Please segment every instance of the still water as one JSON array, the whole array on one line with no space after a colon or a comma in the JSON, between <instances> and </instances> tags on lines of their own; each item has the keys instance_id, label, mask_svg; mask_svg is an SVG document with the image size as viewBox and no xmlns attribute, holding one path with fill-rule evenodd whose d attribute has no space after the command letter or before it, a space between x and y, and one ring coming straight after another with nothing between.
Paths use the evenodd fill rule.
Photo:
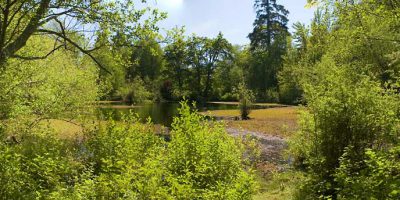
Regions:
<instances>
[{"instance_id":1,"label":"still water","mask_svg":"<svg viewBox=\"0 0 400 200\"><path fill-rule=\"evenodd\" d=\"M153 103L147 104L140 105L133 107L128 107L120 106L124 104L108 104L109 106L106 105L99 108L100 116L103 117L110 117L116 120L120 120L122 116L131 113L129 112L137 113L140 119L144 122L149 118L151 118L151 121L156 124L161 124L168 127L170 126L173 120L173 117L177 116L180 105L179 103ZM220 110L231 110L238 109L237 105L222 104L208 103L201 106L196 106L197 111Z\"/></svg>"}]
</instances>

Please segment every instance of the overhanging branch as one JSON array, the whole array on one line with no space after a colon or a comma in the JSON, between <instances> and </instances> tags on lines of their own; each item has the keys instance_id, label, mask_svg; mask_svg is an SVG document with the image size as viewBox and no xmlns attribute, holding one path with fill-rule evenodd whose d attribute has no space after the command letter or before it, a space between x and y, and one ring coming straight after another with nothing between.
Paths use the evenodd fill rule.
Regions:
<instances>
[{"instance_id":1,"label":"overhanging branch","mask_svg":"<svg viewBox=\"0 0 400 200\"><path fill-rule=\"evenodd\" d=\"M12 58L16 58L26 60L36 60L45 59L54 53L54 52L63 47L63 45L61 45L57 47L52 50L47 54L43 56L28 56L16 55L18 54L11 55Z\"/></svg>"},{"instance_id":2,"label":"overhanging branch","mask_svg":"<svg viewBox=\"0 0 400 200\"><path fill-rule=\"evenodd\" d=\"M104 67L92 54L91 56L92 48L91 50L87 50L83 48L78 44L76 43L66 36L65 36L61 33L56 32L51 30L42 29L38 29L37 32L49 34L57 36L64 39L66 41L75 47L80 51L91 58L101 69L110 74L112 73Z\"/></svg>"}]
</instances>

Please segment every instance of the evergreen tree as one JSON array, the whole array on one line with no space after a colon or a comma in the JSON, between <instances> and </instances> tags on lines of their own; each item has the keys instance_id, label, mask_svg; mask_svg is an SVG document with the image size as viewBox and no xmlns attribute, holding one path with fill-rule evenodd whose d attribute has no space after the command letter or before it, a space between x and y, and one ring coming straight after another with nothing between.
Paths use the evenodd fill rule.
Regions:
<instances>
[{"instance_id":1,"label":"evergreen tree","mask_svg":"<svg viewBox=\"0 0 400 200\"><path fill-rule=\"evenodd\" d=\"M283 35L287 35L288 31L287 22L288 24L288 17L289 11L284 8L284 6L277 4L276 0L256 0L254 6L256 10L256 19L254 23L253 22L254 27L253 32L248 35L251 41L251 46L253 50L257 48L269 49L274 42L278 40Z\"/></svg>"},{"instance_id":2,"label":"evergreen tree","mask_svg":"<svg viewBox=\"0 0 400 200\"><path fill-rule=\"evenodd\" d=\"M286 51L287 42L286 39L289 34L287 26L288 20L287 16L289 12L283 6L278 4L275 0L256 0L254 5L257 14L255 19L253 32L249 34L250 44L250 49L252 53L252 65L250 69L249 84L250 88L257 91L257 99L264 101L276 101L278 80L277 75L283 62L282 57Z\"/></svg>"}]
</instances>

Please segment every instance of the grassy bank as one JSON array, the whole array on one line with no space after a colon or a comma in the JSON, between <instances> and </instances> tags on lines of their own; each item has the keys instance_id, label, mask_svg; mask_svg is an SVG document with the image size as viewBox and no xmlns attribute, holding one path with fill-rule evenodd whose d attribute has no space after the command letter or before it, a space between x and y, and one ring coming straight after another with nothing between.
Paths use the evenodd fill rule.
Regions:
<instances>
[{"instance_id":1,"label":"grassy bank","mask_svg":"<svg viewBox=\"0 0 400 200\"><path fill-rule=\"evenodd\" d=\"M228 127L239 129L243 129L270 135L278 136L286 138L291 136L294 131L296 130L297 126L298 107L277 107L267 109L253 110L250 114L250 120L227 120L226 122ZM227 117L225 118L240 116L239 110L218 110L214 111L210 111L204 112L202 114L210 116L219 117Z\"/></svg>"},{"instance_id":2,"label":"grassy bank","mask_svg":"<svg viewBox=\"0 0 400 200\"><path fill-rule=\"evenodd\" d=\"M284 172L275 172L268 175L267 177L259 176L260 190L258 194L254 196L254 200L286 200L295 199L296 196L298 196L298 188L302 182L305 178L303 172L293 171L288 171Z\"/></svg>"}]
</instances>

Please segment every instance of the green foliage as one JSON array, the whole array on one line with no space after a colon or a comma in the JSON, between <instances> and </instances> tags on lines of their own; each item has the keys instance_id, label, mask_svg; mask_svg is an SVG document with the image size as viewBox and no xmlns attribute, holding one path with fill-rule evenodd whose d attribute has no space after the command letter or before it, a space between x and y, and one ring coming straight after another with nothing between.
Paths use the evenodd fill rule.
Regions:
<instances>
[{"instance_id":1,"label":"green foliage","mask_svg":"<svg viewBox=\"0 0 400 200\"><path fill-rule=\"evenodd\" d=\"M222 123L215 123L209 124L201 115L190 112L190 107L186 104L181 104L180 117L174 119L171 132L172 140L168 147L168 152L167 167L171 174L167 179L170 180L171 193L178 196L183 196L188 199L250 199L254 191L255 182L253 178L251 169L245 169L242 162L244 154L243 149L239 142L227 134Z\"/></svg>"},{"instance_id":2,"label":"green foliage","mask_svg":"<svg viewBox=\"0 0 400 200\"><path fill-rule=\"evenodd\" d=\"M99 78L98 80L101 84L99 88L102 92L101 93L101 100L108 99L117 99L121 95L117 92L126 85L126 67L129 63L129 58L131 51L125 48L126 49L115 47L107 47L112 45L110 44L97 50L94 54L103 65L107 66L107 70L112 74L110 74L102 70L99 73Z\"/></svg>"},{"instance_id":3,"label":"green foliage","mask_svg":"<svg viewBox=\"0 0 400 200\"><path fill-rule=\"evenodd\" d=\"M99 95L98 85L96 83L97 75L98 71L94 65L83 58L65 51L59 50L44 60L26 61L15 59L10 59L6 68L0 76L0 118L19 121L25 119L34 124L35 120L40 119L69 118L79 118L82 110L86 112L90 111L90 103L95 101ZM33 55L38 52L45 52L54 45L48 37L33 37L29 42L25 48L19 54L27 56Z\"/></svg>"},{"instance_id":4,"label":"green foliage","mask_svg":"<svg viewBox=\"0 0 400 200\"><path fill-rule=\"evenodd\" d=\"M110 121L105 124L101 124L98 130L92 133L88 142L89 160L93 163L94 189L97 198L116 199L120 198L137 199L165 198L167 195L163 186L165 183L162 177L166 174L165 168L162 164L162 160L166 155L162 138L155 135L150 128L150 124L146 125L140 124L136 118L129 117L121 122Z\"/></svg>"},{"instance_id":5,"label":"green foliage","mask_svg":"<svg viewBox=\"0 0 400 200\"><path fill-rule=\"evenodd\" d=\"M212 38L199 37L194 35L189 38L183 36L183 30L179 29L175 29L172 43L165 47L165 56L167 63L167 70L166 72L168 79L172 84L174 89L173 93L176 99L180 99L184 97L188 97L199 101L203 101L211 99L211 95L219 89L214 88L215 73L218 73L218 68L225 68L223 70L230 66L223 62L231 62L235 59L231 57L232 45L225 39L221 32L216 38ZM220 78L218 74L216 78Z\"/></svg>"},{"instance_id":6,"label":"green foliage","mask_svg":"<svg viewBox=\"0 0 400 200\"><path fill-rule=\"evenodd\" d=\"M342 2L322 1L310 28L310 36L304 27L296 24L294 38L296 42L293 48L289 48L283 69L280 74L280 88L300 88L308 108L302 116L300 122L301 129L291 142L291 151L296 160L295 164L307 170L310 174L309 179L302 188L308 199L341 199L394 199L398 198L396 190L399 186L397 174L398 168L395 157L399 140L399 98L398 94L399 76L398 53L399 43L399 34L396 28L399 24L399 20L394 18L399 14L400 5L394 1L384 1L369 0L365 1L346 1ZM308 1L313 3L318 1Z\"/></svg>"},{"instance_id":7,"label":"green foliage","mask_svg":"<svg viewBox=\"0 0 400 200\"><path fill-rule=\"evenodd\" d=\"M132 79L136 77L140 77L143 79L157 80L159 78L160 74L164 69L164 65L163 52L158 42L154 39L147 39L146 41L142 41L138 42L137 46L133 51L131 58L131 62L132 64L128 67L127 71L127 75L128 79Z\"/></svg>"},{"instance_id":8,"label":"green foliage","mask_svg":"<svg viewBox=\"0 0 400 200\"><path fill-rule=\"evenodd\" d=\"M398 139L398 128L399 122L398 115L399 101L397 97L389 92L381 88L379 83L373 81L365 75L360 75L353 72L346 66L337 67L331 59L324 59L321 63L316 66L316 77L311 77L308 83L304 85L305 93L305 97L308 103L308 108L311 115L306 119L314 121L312 124L308 123L297 137L295 144L302 144L296 152L298 157L302 158L306 157L305 163L315 176L314 191L324 195L336 195L336 191L342 188L334 178L335 171L340 165L340 160L346 149L352 147L348 159L352 162L359 162L364 160L364 151L368 148L379 148L383 145L387 145ZM355 166L350 171L357 172L361 170L363 166Z\"/></svg>"},{"instance_id":9,"label":"green foliage","mask_svg":"<svg viewBox=\"0 0 400 200\"><path fill-rule=\"evenodd\" d=\"M287 36L289 36L287 24L288 22L288 10L286 10L284 6L280 5L274 0L255 0L254 7L256 11L256 18L253 24L254 28L252 32L249 34L251 55L250 66L248 76L246 77L249 86L255 93L258 101L268 101L272 100L276 100L267 94L267 90L277 90L278 82L278 73L282 67L283 60L282 58L286 51L287 45Z\"/></svg>"},{"instance_id":10,"label":"green foliage","mask_svg":"<svg viewBox=\"0 0 400 200\"><path fill-rule=\"evenodd\" d=\"M309 164L308 159L312 158L313 149L314 147L312 142L309 141L315 140L314 132L315 130L315 122L311 113L304 109L300 110L300 116L298 122L300 129L293 137L289 142L289 147L288 151L293 158L294 163L292 164L296 167L303 170L307 168Z\"/></svg>"},{"instance_id":11,"label":"green foliage","mask_svg":"<svg viewBox=\"0 0 400 200\"><path fill-rule=\"evenodd\" d=\"M55 190L59 187L67 188L69 184L73 183L83 167L81 163L76 162L73 158L75 152L69 151L74 148L68 143L57 138L52 134L51 130L45 129L39 129L24 137L19 144L3 144L4 138L1 138L2 142L0 146L1 153L0 158L0 171L2 175L0 178L0 197L7 199L33 199L47 196L51 192Z\"/></svg>"},{"instance_id":12,"label":"green foliage","mask_svg":"<svg viewBox=\"0 0 400 200\"><path fill-rule=\"evenodd\" d=\"M289 11L283 6L278 4L276 0L255 0L254 6L257 15L255 20L253 24L254 26L253 32L249 34L249 37L251 42L251 46L253 50L260 48L269 51L272 44L280 40L279 37L285 36L287 33L288 27L287 29L288 17Z\"/></svg>"},{"instance_id":13,"label":"green foliage","mask_svg":"<svg viewBox=\"0 0 400 200\"><path fill-rule=\"evenodd\" d=\"M258 194L254 196L254 200L264 200L271 199L275 200L284 199L296 199L294 198L302 199L298 192L298 188L305 179L303 172L292 170L288 170L284 172L273 172L266 176L260 176L260 181L262 185Z\"/></svg>"},{"instance_id":14,"label":"green foliage","mask_svg":"<svg viewBox=\"0 0 400 200\"><path fill-rule=\"evenodd\" d=\"M123 97L124 101L136 104L139 103L143 103L147 102L152 101L154 97L154 93L153 93L147 88L145 83L140 77L136 77L133 81L122 88L121 87L119 92L118 90L118 95Z\"/></svg>"},{"instance_id":15,"label":"green foliage","mask_svg":"<svg viewBox=\"0 0 400 200\"><path fill-rule=\"evenodd\" d=\"M82 53L90 56L101 68L106 69L91 54L93 49L88 49L86 44L82 44L80 40L75 37L77 35L86 35L89 41L91 36L107 38L102 41L113 40L119 44L127 41L131 42L139 37L152 35L158 30L156 23L166 17L166 14L155 9L146 6L146 0L140 1L129 0L125 1L108 1L102 0L94 2L68 0L64 1L38 0L28 0L26 1L2 1L0 4L2 8L7 8L0 15L0 24L8 24L0 29L0 69L4 68L5 64L8 59L16 56L21 58L18 51L26 46L26 42L35 35L50 35L54 37L55 44L54 49L59 49L67 44L73 46L72 52L78 50ZM92 36L91 31L87 32L87 27L94 27ZM25 58L38 58L38 53L33 55ZM76 23L75 28L68 25L72 23Z\"/></svg>"},{"instance_id":16,"label":"green foliage","mask_svg":"<svg viewBox=\"0 0 400 200\"><path fill-rule=\"evenodd\" d=\"M252 105L254 101L254 96L251 90L247 89L246 85L244 83L240 83L236 89L235 88L235 92L237 96L237 100L239 100L239 109L241 114L241 118L244 120L250 119L249 116L250 113L252 108Z\"/></svg>"},{"instance_id":17,"label":"green foliage","mask_svg":"<svg viewBox=\"0 0 400 200\"><path fill-rule=\"evenodd\" d=\"M234 46L232 50L232 59L226 59L222 61L217 64L218 65L215 71L215 77L213 80L213 93L212 98L224 101L235 101L238 99L236 93L235 88L237 88L238 84L244 81L246 65L248 65L249 53L248 49L244 47L240 46Z\"/></svg>"},{"instance_id":18,"label":"green foliage","mask_svg":"<svg viewBox=\"0 0 400 200\"><path fill-rule=\"evenodd\" d=\"M95 129L87 129L84 138L77 140L64 140L55 135L52 129L45 127L30 129L18 143L0 143L0 174L0 194L2 198L11 199L217 199L250 199L254 193L256 184L252 169L248 164L245 154L248 150L240 139L233 138L226 133L223 124L209 122L200 115L192 112L186 103L182 103L179 117L174 119L174 123L171 131L171 141L167 143L163 138L155 134L151 123L145 124L140 123L137 117L127 116L118 122L111 120L99 122ZM2 133L2 140L7 140Z\"/></svg>"},{"instance_id":19,"label":"green foliage","mask_svg":"<svg viewBox=\"0 0 400 200\"><path fill-rule=\"evenodd\" d=\"M374 151L370 149L367 149L363 157L366 159L361 162L355 162L350 158L349 160L349 152L351 155L351 148L347 149L340 160L340 165L335 175L336 180L342 185L343 189L338 195L343 199L400 199L400 193L399 187L400 183L400 149L398 146L388 151ZM351 171L355 168L359 168L362 167L362 170L355 174Z\"/></svg>"},{"instance_id":20,"label":"green foliage","mask_svg":"<svg viewBox=\"0 0 400 200\"><path fill-rule=\"evenodd\" d=\"M165 47L165 59L167 63L166 65L167 69L166 73L169 78L172 85L174 91L171 93L181 95L183 95L178 93L184 93L184 85L185 81L184 77L186 76L186 67L185 63L187 58L186 39L183 35L184 33L184 29L173 29L172 36L173 34L173 39L171 43ZM178 90L178 92L175 91Z\"/></svg>"}]
</instances>

